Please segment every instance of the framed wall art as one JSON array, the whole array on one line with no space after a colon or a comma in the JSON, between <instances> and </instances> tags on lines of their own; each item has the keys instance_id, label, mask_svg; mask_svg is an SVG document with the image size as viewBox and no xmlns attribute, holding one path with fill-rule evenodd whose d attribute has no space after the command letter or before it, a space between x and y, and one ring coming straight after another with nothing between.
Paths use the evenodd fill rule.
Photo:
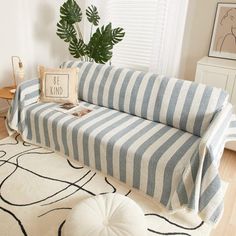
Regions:
<instances>
[{"instance_id":1,"label":"framed wall art","mask_svg":"<svg viewBox=\"0 0 236 236\"><path fill-rule=\"evenodd\" d=\"M214 24L211 39L209 54L210 57L214 57L230 59L235 59L236 61L236 3L219 3L218 2L216 11Z\"/></svg>"}]
</instances>

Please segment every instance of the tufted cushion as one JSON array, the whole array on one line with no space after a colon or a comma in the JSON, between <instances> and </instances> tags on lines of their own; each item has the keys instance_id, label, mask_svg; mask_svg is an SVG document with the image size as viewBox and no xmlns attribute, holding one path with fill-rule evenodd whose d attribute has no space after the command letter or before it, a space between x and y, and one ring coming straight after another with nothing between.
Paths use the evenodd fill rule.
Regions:
<instances>
[{"instance_id":1,"label":"tufted cushion","mask_svg":"<svg viewBox=\"0 0 236 236\"><path fill-rule=\"evenodd\" d=\"M227 101L228 95L225 91L205 85L174 78L170 78L160 75L127 69L87 62L70 61L64 64L64 67L80 67L78 78L79 93L78 98L87 102L117 110L141 117L153 121L162 123L191 133L198 136L203 136L216 112L222 108Z\"/></svg>"},{"instance_id":2,"label":"tufted cushion","mask_svg":"<svg viewBox=\"0 0 236 236\"><path fill-rule=\"evenodd\" d=\"M67 236L135 236L146 236L146 231L145 216L141 209L134 201L129 198L119 194L114 194L110 193L108 194L100 195L86 199L81 202L73 208L71 212L67 218L64 228L64 235Z\"/></svg>"}]
</instances>

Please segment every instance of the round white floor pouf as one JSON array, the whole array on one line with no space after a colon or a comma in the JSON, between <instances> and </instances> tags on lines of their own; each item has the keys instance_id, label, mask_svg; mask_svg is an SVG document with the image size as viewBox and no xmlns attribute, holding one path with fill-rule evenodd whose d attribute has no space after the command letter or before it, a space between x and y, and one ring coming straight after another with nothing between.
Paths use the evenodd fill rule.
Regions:
<instances>
[{"instance_id":1,"label":"round white floor pouf","mask_svg":"<svg viewBox=\"0 0 236 236\"><path fill-rule=\"evenodd\" d=\"M134 201L127 197L120 194L109 193L109 194L100 195L86 199L82 201L72 209L66 220L64 227L64 236L145 236L147 231L146 223L144 214L142 210Z\"/></svg>"}]
</instances>

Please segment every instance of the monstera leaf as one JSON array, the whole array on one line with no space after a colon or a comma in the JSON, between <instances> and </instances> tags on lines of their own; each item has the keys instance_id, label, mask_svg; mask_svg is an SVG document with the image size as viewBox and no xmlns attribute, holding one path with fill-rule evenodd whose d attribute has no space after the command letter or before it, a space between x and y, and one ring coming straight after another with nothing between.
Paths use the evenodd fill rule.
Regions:
<instances>
[{"instance_id":1,"label":"monstera leaf","mask_svg":"<svg viewBox=\"0 0 236 236\"><path fill-rule=\"evenodd\" d=\"M69 46L69 50L72 56L76 57L74 58L79 58L85 55L86 55L86 51L87 47L84 43L83 40L79 39L78 41L76 38L71 41Z\"/></svg>"},{"instance_id":2,"label":"monstera leaf","mask_svg":"<svg viewBox=\"0 0 236 236\"><path fill-rule=\"evenodd\" d=\"M120 40L121 42L123 38L125 34L125 33L123 28L118 27L118 28L113 29L112 32L112 44L114 45L120 42Z\"/></svg>"},{"instance_id":3,"label":"monstera leaf","mask_svg":"<svg viewBox=\"0 0 236 236\"><path fill-rule=\"evenodd\" d=\"M98 25L100 18L98 14L98 12L96 6L91 5L91 6L88 7L88 9L86 9L86 14L88 21L94 25L94 26L98 26Z\"/></svg>"},{"instance_id":4,"label":"monstera leaf","mask_svg":"<svg viewBox=\"0 0 236 236\"><path fill-rule=\"evenodd\" d=\"M68 0L61 6L60 10L61 16L60 16L62 20L66 21L70 24L75 24L73 23L80 22L82 19L82 15L81 8L80 8L75 0Z\"/></svg>"},{"instance_id":5,"label":"monstera leaf","mask_svg":"<svg viewBox=\"0 0 236 236\"><path fill-rule=\"evenodd\" d=\"M112 51L111 51L113 47L112 40L112 30L111 23L110 23L106 26L102 26L100 30L100 28L97 28L96 32L92 36L88 45L88 55L89 57L94 59L95 62L103 64L110 60L112 56Z\"/></svg>"},{"instance_id":6,"label":"monstera leaf","mask_svg":"<svg viewBox=\"0 0 236 236\"><path fill-rule=\"evenodd\" d=\"M58 22L57 25L57 35L66 42L69 42L73 40L74 39L76 39L76 31L73 25L69 24L68 22L64 20L60 20L59 24Z\"/></svg>"},{"instance_id":7,"label":"monstera leaf","mask_svg":"<svg viewBox=\"0 0 236 236\"><path fill-rule=\"evenodd\" d=\"M90 40L88 44L85 44L82 33L80 29L79 23L82 19L82 13L80 8L75 0L66 0L66 2L61 6L60 11L60 20L57 24L57 35L63 40L69 44L69 50L72 56L76 58L80 58L83 60L90 61L94 60L95 62L104 64L111 59L113 46L118 43L122 40L125 34L124 30L120 27L113 29L111 23L105 26L96 29L95 33L92 35L93 30L93 26L98 26L100 18L96 6L92 5L86 9L86 15L88 20L91 24Z\"/></svg>"}]
</instances>

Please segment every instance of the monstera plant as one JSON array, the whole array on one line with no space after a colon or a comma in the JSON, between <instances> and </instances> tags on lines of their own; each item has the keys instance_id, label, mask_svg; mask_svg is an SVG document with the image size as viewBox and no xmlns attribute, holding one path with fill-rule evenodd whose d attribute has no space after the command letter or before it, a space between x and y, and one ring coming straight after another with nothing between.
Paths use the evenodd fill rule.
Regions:
<instances>
[{"instance_id":1,"label":"monstera plant","mask_svg":"<svg viewBox=\"0 0 236 236\"><path fill-rule=\"evenodd\" d=\"M123 38L125 34L124 29L119 27L115 28L112 28L112 24L110 23L101 27L98 27L99 22L100 18L96 6L91 5L86 9L86 13L87 19L91 24L91 28L90 39L87 45L84 41L82 33L80 29L79 23L82 19L82 13L81 9L75 0L67 0L60 8L60 20L57 24L57 35L63 40L67 43L69 43L69 50L72 56L79 59L86 61L94 61L98 63L104 64L112 58L112 50L114 45L120 42ZM97 27L93 34L93 26Z\"/></svg>"}]
</instances>

